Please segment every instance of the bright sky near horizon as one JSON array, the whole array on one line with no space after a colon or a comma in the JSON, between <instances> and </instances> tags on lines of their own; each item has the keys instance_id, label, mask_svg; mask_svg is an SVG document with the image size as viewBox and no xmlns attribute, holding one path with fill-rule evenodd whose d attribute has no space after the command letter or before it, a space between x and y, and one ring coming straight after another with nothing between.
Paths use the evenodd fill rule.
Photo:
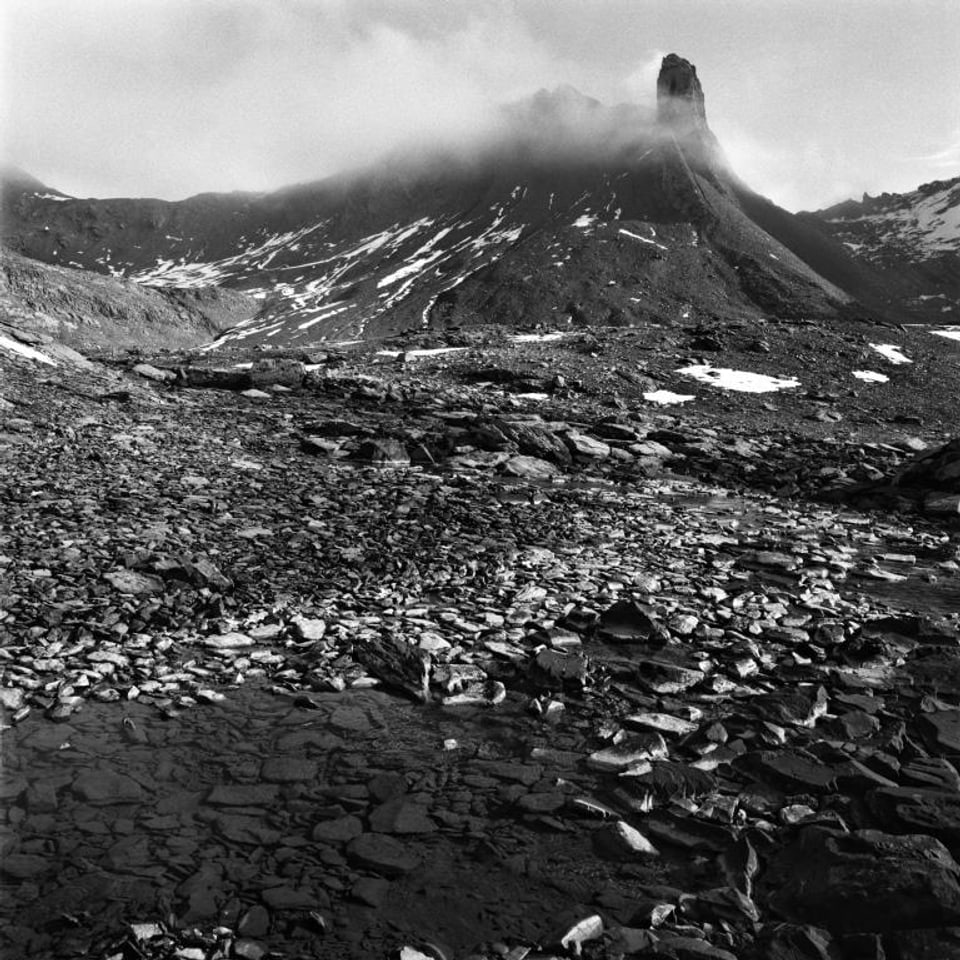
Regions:
<instances>
[{"instance_id":1,"label":"bright sky near horizon","mask_svg":"<svg viewBox=\"0 0 960 960\"><path fill-rule=\"evenodd\" d=\"M0 124L4 157L54 188L78 196L152 196L175 200L201 191L269 190L364 164L400 141L465 136L500 104L564 82L607 103L652 101L661 56L674 51L695 64L705 91L707 118L737 173L752 187L790 210L817 208L864 192L905 191L927 181L960 176L960 0L3 0Z\"/></svg>"}]
</instances>

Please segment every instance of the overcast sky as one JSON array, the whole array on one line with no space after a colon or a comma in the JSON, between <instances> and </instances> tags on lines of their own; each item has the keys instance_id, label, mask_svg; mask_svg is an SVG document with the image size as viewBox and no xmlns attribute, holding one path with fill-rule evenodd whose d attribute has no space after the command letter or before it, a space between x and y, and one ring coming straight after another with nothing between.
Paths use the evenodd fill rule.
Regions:
<instances>
[{"instance_id":1,"label":"overcast sky","mask_svg":"<svg viewBox=\"0 0 960 960\"><path fill-rule=\"evenodd\" d=\"M605 102L652 101L659 60L672 51L694 62L704 88L708 120L736 170L752 187L791 210L817 208L852 195L911 189L922 182L960 175L960 0L3 0L0 117L4 157L55 188L78 196L151 196L176 199L207 190L270 189L363 164L402 139L464 135L485 122L495 105L565 82Z\"/></svg>"}]
</instances>

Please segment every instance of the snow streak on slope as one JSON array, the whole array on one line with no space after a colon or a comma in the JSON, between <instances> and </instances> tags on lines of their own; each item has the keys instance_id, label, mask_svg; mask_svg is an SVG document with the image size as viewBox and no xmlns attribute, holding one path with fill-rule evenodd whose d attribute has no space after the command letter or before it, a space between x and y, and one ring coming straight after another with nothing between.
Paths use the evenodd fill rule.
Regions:
<instances>
[{"instance_id":1,"label":"snow streak on slope","mask_svg":"<svg viewBox=\"0 0 960 960\"><path fill-rule=\"evenodd\" d=\"M952 181L927 184L910 193L866 198L859 204L842 204L823 212L824 219L852 252L867 259L882 260L891 249L917 260L925 260L947 253L960 253L960 178Z\"/></svg>"}]
</instances>

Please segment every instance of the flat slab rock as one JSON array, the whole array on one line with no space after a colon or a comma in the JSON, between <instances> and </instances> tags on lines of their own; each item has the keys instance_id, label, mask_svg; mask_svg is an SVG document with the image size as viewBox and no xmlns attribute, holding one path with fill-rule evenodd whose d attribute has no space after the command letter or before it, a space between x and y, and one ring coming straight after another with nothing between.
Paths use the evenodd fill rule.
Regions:
<instances>
[{"instance_id":1,"label":"flat slab rock","mask_svg":"<svg viewBox=\"0 0 960 960\"><path fill-rule=\"evenodd\" d=\"M796 922L818 924L835 933L882 932L921 927L933 927L960 924L960 867L940 841L924 835L893 835L870 829L844 833L820 827L803 828L796 840L773 858L763 881L771 890L770 903L778 913Z\"/></svg>"},{"instance_id":2,"label":"flat slab rock","mask_svg":"<svg viewBox=\"0 0 960 960\"><path fill-rule=\"evenodd\" d=\"M397 877L409 873L418 867L421 861L419 857L409 851L405 845L389 836L375 833L365 833L353 839L346 847L346 853L349 859L358 866L374 871L388 877Z\"/></svg>"}]
</instances>

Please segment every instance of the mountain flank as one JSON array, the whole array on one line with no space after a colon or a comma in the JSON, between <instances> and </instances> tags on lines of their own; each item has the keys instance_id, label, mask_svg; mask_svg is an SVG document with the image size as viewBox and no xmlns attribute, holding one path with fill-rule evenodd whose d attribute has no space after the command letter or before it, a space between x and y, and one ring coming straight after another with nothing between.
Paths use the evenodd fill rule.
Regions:
<instances>
[{"instance_id":1,"label":"mountain flank","mask_svg":"<svg viewBox=\"0 0 960 960\"><path fill-rule=\"evenodd\" d=\"M897 287L811 221L796 217L752 192L730 169L707 122L703 90L693 65L675 54L662 62L656 116L630 105L607 107L566 86L504 109L502 131L473 150L389 157L371 168L265 194L204 194L181 201L68 198L21 179L5 183L2 197L4 242L18 253L50 263L114 275L154 288L218 286L243 292L259 301L259 311L216 342L295 346L496 322L515 326L668 323L764 319L824 320L849 315L903 320Z\"/></svg>"}]
</instances>

